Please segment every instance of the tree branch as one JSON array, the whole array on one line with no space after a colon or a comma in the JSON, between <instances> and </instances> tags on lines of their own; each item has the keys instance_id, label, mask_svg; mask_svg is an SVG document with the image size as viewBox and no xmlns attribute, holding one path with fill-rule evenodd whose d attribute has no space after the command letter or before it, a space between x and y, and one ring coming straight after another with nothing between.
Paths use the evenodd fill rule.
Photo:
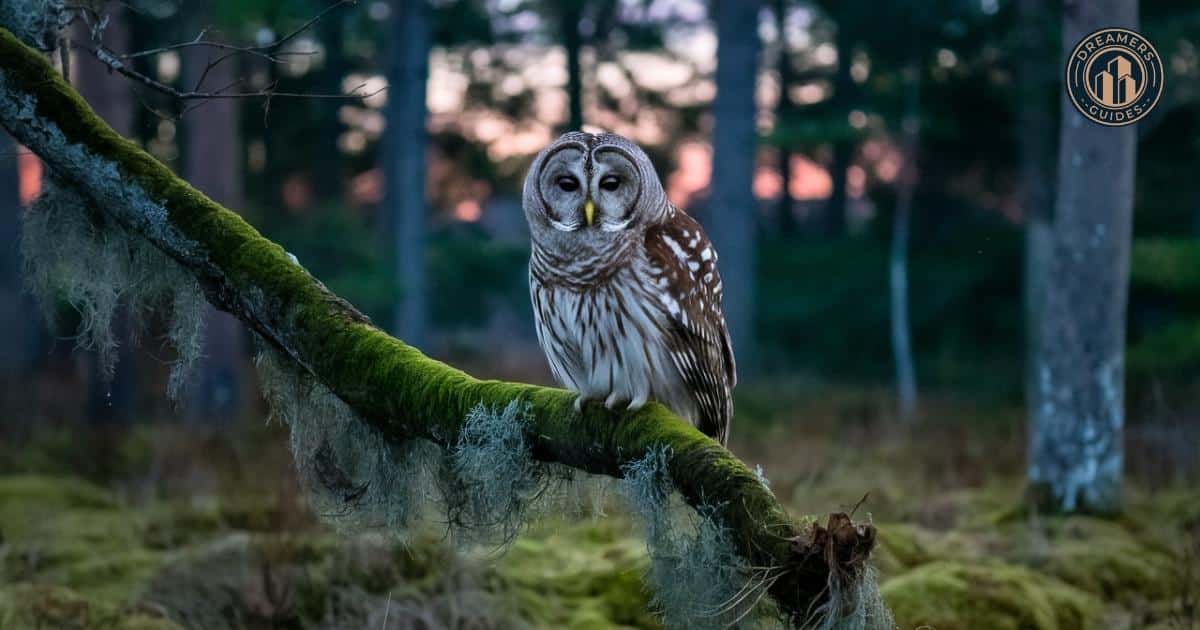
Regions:
<instances>
[{"instance_id":1,"label":"tree branch","mask_svg":"<svg viewBox=\"0 0 1200 630\"><path fill-rule=\"evenodd\" d=\"M332 94L282 92L275 89L274 84L261 90L247 91L230 91L232 84L217 90L203 90L203 84L212 70L223 62L242 54L258 57L273 63L281 63L284 57L316 54L315 51L285 51L281 48L340 7L356 4L356 0L337 0L284 36L266 44L254 46L240 46L206 39L207 29L202 30L194 39L156 48L128 53L122 53L112 50L104 44L103 35L109 18L92 8L82 6L72 7L76 19L82 19L88 27L91 43L70 41L71 47L88 52L112 71L152 89L182 101L239 98L264 98L268 100L276 97L297 98L362 100L383 92L386 86L370 93L359 93L364 86L360 85L346 93ZM197 47L213 49L223 53L210 59L191 90L181 90L161 82L133 68L127 61L151 55ZM66 48L63 48L64 68L67 58Z\"/></svg>"},{"instance_id":2,"label":"tree branch","mask_svg":"<svg viewBox=\"0 0 1200 630\"><path fill-rule=\"evenodd\" d=\"M479 403L501 406L518 399L530 404L528 436L536 458L593 473L620 477L624 466L663 446L670 448L669 474L673 484L691 506L709 505L750 567L767 567L778 576L769 590L784 611L801 620L828 596L828 584L857 579L874 542L871 525L853 525L845 514L830 518L828 527L801 528L791 519L766 485L735 456L657 403L635 412L611 412L594 403L575 413L572 394L562 390L517 383L480 380L426 356L380 330L239 217L200 193L148 154L106 126L39 53L0 28L0 124L41 157L54 172L96 203L96 207L173 258L199 281L215 307L231 313L324 384L390 441L426 438L447 447L455 444L468 412Z\"/></svg>"},{"instance_id":3,"label":"tree branch","mask_svg":"<svg viewBox=\"0 0 1200 630\"><path fill-rule=\"evenodd\" d=\"M346 94L298 93L277 91L272 86L261 90L229 92L229 86L215 90L203 91L199 89L209 71L226 56L210 62L193 90L180 90L150 77L133 69L114 53L100 45L90 46L73 42L74 46L90 53L111 70L155 90L181 100L247 98L266 98L287 97L300 98L362 100L378 94L388 88L382 87L370 93L359 93L366 84L361 84Z\"/></svg>"}]
</instances>

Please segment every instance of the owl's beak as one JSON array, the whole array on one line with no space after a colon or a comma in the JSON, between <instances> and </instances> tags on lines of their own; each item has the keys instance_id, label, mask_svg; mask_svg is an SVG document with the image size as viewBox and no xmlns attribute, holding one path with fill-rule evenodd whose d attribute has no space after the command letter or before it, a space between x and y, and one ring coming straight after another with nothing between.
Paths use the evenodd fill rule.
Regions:
<instances>
[{"instance_id":1,"label":"owl's beak","mask_svg":"<svg viewBox=\"0 0 1200 630\"><path fill-rule=\"evenodd\" d=\"M592 226L594 221L595 209L593 201L589 196L585 203L584 209L585 219L588 226Z\"/></svg>"}]
</instances>

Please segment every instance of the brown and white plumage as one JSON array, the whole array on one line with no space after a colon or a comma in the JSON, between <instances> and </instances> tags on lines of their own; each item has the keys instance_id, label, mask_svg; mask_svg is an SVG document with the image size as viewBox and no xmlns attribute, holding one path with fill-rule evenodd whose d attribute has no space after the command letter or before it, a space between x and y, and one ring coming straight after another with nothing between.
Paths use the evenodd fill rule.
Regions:
<instances>
[{"instance_id":1,"label":"brown and white plumage","mask_svg":"<svg viewBox=\"0 0 1200 630\"><path fill-rule=\"evenodd\" d=\"M721 286L716 253L697 221L670 204L648 158L634 143L614 134L575 133L565 134L540 153L525 180L524 205L532 236L530 286L539 340L556 379L585 400L603 400L610 409L623 405L636 410L648 400L658 400L705 432L725 444L732 412L731 390L736 381L735 362L721 307Z\"/></svg>"}]
</instances>

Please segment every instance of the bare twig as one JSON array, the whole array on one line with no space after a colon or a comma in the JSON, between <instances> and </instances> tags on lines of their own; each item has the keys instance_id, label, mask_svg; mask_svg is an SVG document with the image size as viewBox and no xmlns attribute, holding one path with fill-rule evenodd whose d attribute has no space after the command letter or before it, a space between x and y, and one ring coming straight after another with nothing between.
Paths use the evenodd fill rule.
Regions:
<instances>
[{"instance_id":1,"label":"bare twig","mask_svg":"<svg viewBox=\"0 0 1200 630\"><path fill-rule=\"evenodd\" d=\"M245 54L276 63L284 62L285 57L315 54L315 51L285 51L283 47L334 11L346 5L354 5L358 0L337 0L295 29L267 44L252 46L241 46L207 39L208 29L201 30L192 40L141 51L122 53L111 50L103 43L103 32L108 23L108 18L92 8L84 5L73 5L69 8L74 12L72 20L82 20L88 27L91 43L70 41L72 47L88 52L108 68L110 72L115 72L146 87L181 101L205 101L215 99L258 98L265 99L264 109L269 112L270 100L277 97L292 98L335 99L359 101L381 93L386 87L367 93L362 92L365 83L345 93L307 93L278 91L275 83L259 90L232 90L235 86L243 84L245 79L239 79L219 89L205 90L204 84L212 70L228 59ZM189 48L206 48L224 52L208 61L192 89L178 89L137 70L128 62L145 57ZM179 116L198 108L200 103L183 108Z\"/></svg>"},{"instance_id":2,"label":"bare twig","mask_svg":"<svg viewBox=\"0 0 1200 630\"><path fill-rule=\"evenodd\" d=\"M274 98L278 97L328 99L362 100L381 93L386 87L366 93L360 91L366 84L361 84L349 92L336 94L328 93L306 93L278 91L272 86L260 90L231 92L226 88L206 91L197 89L181 90L157 80L132 68L111 51L101 46L80 46L76 46L90 53L98 60L110 69L145 86L180 100L213 99L220 98ZM209 70L215 64L210 61ZM239 79L235 84L244 81Z\"/></svg>"},{"instance_id":3,"label":"bare twig","mask_svg":"<svg viewBox=\"0 0 1200 630\"><path fill-rule=\"evenodd\" d=\"M284 45L306 31L333 11L343 6L356 4L358 0L338 0L294 30L270 43L254 46L241 46L205 39L208 30L204 29L192 40L155 48L119 55L121 59L126 60L194 47L204 47L230 51L231 54L249 54L279 63L281 56L312 55L316 51L281 51ZM213 63L220 63L225 57L221 57Z\"/></svg>"}]
</instances>

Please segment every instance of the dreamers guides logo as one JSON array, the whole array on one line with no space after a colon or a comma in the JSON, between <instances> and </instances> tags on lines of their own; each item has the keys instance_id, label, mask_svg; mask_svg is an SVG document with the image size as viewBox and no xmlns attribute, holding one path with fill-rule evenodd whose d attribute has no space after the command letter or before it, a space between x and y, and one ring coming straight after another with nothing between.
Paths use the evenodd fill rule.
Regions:
<instances>
[{"instance_id":1,"label":"dreamers guides logo","mask_svg":"<svg viewBox=\"0 0 1200 630\"><path fill-rule=\"evenodd\" d=\"M1075 47L1068 61L1066 73L1066 86L1071 101L1084 116L1097 123L1108 126L1122 126L1134 123L1148 114L1157 103L1163 91L1164 74L1162 61L1154 47L1141 35L1131 30L1120 28L1106 28L1098 30L1083 38Z\"/></svg>"}]
</instances>

